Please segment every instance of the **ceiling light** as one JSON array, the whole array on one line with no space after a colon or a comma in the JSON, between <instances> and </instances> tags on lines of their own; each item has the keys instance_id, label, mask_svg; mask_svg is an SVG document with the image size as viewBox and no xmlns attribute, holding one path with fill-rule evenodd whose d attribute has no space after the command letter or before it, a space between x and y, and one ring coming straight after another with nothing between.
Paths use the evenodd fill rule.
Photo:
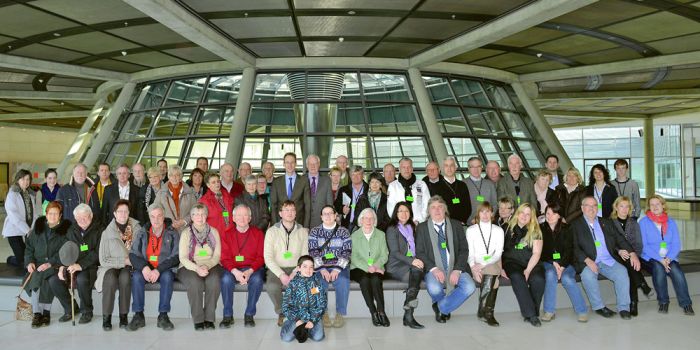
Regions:
<instances>
[{"instance_id":1,"label":"ceiling light","mask_svg":"<svg viewBox=\"0 0 700 350\"><path fill-rule=\"evenodd\" d=\"M127 51L121 51L121 55L124 56L128 55L127 54Z\"/></svg>"},{"instance_id":2,"label":"ceiling light","mask_svg":"<svg viewBox=\"0 0 700 350\"><path fill-rule=\"evenodd\" d=\"M10 45L6 46L9 48L7 49L12 49L12 46Z\"/></svg>"},{"instance_id":3,"label":"ceiling light","mask_svg":"<svg viewBox=\"0 0 700 350\"><path fill-rule=\"evenodd\" d=\"M544 55L542 53L538 53L535 55L539 58L540 58Z\"/></svg>"},{"instance_id":4,"label":"ceiling light","mask_svg":"<svg viewBox=\"0 0 700 350\"><path fill-rule=\"evenodd\" d=\"M54 35L52 36L59 37L62 35L60 33L56 32L52 34Z\"/></svg>"},{"instance_id":5,"label":"ceiling light","mask_svg":"<svg viewBox=\"0 0 700 350\"><path fill-rule=\"evenodd\" d=\"M347 14L354 15L357 13L355 11L351 10L347 12L349 13Z\"/></svg>"},{"instance_id":6,"label":"ceiling light","mask_svg":"<svg viewBox=\"0 0 700 350\"><path fill-rule=\"evenodd\" d=\"M61 101L60 104L61 105L63 106L65 103L66 102Z\"/></svg>"},{"instance_id":7,"label":"ceiling light","mask_svg":"<svg viewBox=\"0 0 700 350\"><path fill-rule=\"evenodd\" d=\"M246 12L244 13L244 17L246 17L247 18L249 14Z\"/></svg>"},{"instance_id":8,"label":"ceiling light","mask_svg":"<svg viewBox=\"0 0 700 350\"><path fill-rule=\"evenodd\" d=\"M125 27L128 26L128 22L125 21L124 24Z\"/></svg>"},{"instance_id":9,"label":"ceiling light","mask_svg":"<svg viewBox=\"0 0 700 350\"><path fill-rule=\"evenodd\" d=\"M38 79L39 83L43 83L45 81L42 79Z\"/></svg>"},{"instance_id":10,"label":"ceiling light","mask_svg":"<svg viewBox=\"0 0 700 350\"><path fill-rule=\"evenodd\" d=\"M338 40L339 42L343 42L344 41L344 37L339 37Z\"/></svg>"},{"instance_id":11,"label":"ceiling light","mask_svg":"<svg viewBox=\"0 0 700 350\"><path fill-rule=\"evenodd\" d=\"M451 16L452 19L455 19L456 17L455 13L454 15L453 13Z\"/></svg>"}]
</instances>

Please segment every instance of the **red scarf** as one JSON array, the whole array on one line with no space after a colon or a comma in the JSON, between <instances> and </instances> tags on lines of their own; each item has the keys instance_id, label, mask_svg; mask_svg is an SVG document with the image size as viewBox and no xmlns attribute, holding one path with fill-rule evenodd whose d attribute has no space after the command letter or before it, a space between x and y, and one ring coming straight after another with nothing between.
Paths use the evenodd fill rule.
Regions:
<instances>
[{"instance_id":1,"label":"red scarf","mask_svg":"<svg viewBox=\"0 0 700 350\"><path fill-rule=\"evenodd\" d=\"M659 224L661 225L661 229L662 239L665 234L666 234L668 227L668 217L667 213L663 212L661 215L657 215L653 214L650 210L647 210L646 214L648 218L654 222L654 223Z\"/></svg>"},{"instance_id":2,"label":"red scarf","mask_svg":"<svg viewBox=\"0 0 700 350\"><path fill-rule=\"evenodd\" d=\"M169 189L172 193L172 197L176 207L176 213L174 213L177 217L179 220L180 216L180 211L179 200L180 192L183 186L183 182L179 182L178 186L177 187L173 186L171 182L167 182L169 183L167 184Z\"/></svg>"}]
</instances>

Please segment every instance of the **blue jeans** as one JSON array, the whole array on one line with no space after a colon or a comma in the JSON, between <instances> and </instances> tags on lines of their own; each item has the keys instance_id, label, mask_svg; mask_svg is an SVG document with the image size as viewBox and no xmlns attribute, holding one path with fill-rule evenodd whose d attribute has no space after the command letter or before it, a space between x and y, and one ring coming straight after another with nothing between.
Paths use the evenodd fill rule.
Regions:
<instances>
[{"instance_id":1,"label":"blue jeans","mask_svg":"<svg viewBox=\"0 0 700 350\"><path fill-rule=\"evenodd\" d=\"M672 261L670 265L670 272L667 273L661 263L652 259L648 261L643 261L646 270L651 270L653 284L657 294L657 299L660 304L666 304L670 303L668 289L667 276L670 276L680 307L685 307L692 304L688 289L688 285L684 274L680 266L677 261Z\"/></svg>"},{"instance_id":2,"label":"blue jeans","mask_svg":"<svg viewBox=\"0 0 700 350\"><path fill-rule=\"evenodd\" d=\"M629 277L626 268L616 261L613 266L608 266L602 263L597 263L599 273L613 282L616 296L617 307L618 311L630 311ZM580 274L582 282L590 303L593 310L597 310L602 309L605 305L600 294L598 276L594 273L586 266Z\"/></svg>"},{"instance_id":3,"label":"blue jeans","mask_svg":"<svg viewBox=\"0 0 700 350\"><path fill-rule=\"evenodd\" d=\"M248 289L247 302L245 313L246 316L254 316L256 313L256 306L263 288L263 283L264 269L260 268L250 275L247 285ZM223 304L223 317L233 317L233 297L235 285L239 283L230 271L223 269L221 276L221 292ZM245 271L251 268L241 268L240 271Z\"/></svg>"},{"instance_id":4,"label":"blue jeans","mask_svg":"<svg viewBox=\"0 0 700 350\"><path fill-rule=\"evenodd\" d=\"M431 298L433 303L437 303L441 313L448 314L455 310L469 298L473 294L476 289L474 281L468 273L464 272L461 273L458 283L450 294L446 296L443 285L437 281L432 272L427 272L424 277L426 284L426 288ZM449 273L445 277L449 284Z\"/></svg>"},{"instance_id":5,"label":"blue jeans","mask_svg":"<svg viewBox=\"0 0 700 350\"><path fill-rule=\"evenodd\" d=\"M576 272L572 265L570 265L563 270L561 277L561 282L571 301L574 311L578 314L586 314L588 309L584 298L575 278ZM543 263L545 270L545 285L543 306L544 312L551 313L555 313L558 281L556 270L553 264L548 262Z\"/></svg>"},{"instance_id":6,"label":"blue jeans","mask_svg":"<svg viewBox=\"0 0 700 350\"><path fill-rule=\"evenodd\" d=\"M295 340L294 331L296 327L296 321L286 320L283 325L281 329L280 334L282 341L289 342ZM322 340L325 336L322 322L317 322L309 331L309 339L317 342Z\"/></svg>"},{"instance_id":7,"label":"blue jeans","mask_svg":"<svg viewBox=\"0 0 700 350\"><path fill-rule=\"evenodd\" d=\"M332 282L335 290L336 296L336 313L343 315L347 315L347 306L349 297L350 283L349 269L346 268L341 271L336 280ZM322 284L323 282L325 288L328 289L328 283L325 279L321 278ZM320 268L316 271L322 271L320 270L325 269L329 272L332 272L333 268Z\"/></svg>"},{"instance_id":8,"label":"blue jeans","mask_svg":"<svg viewBox=\"0 0 700 350\"><path fill-rule=\"evenodd\" d=\"M158 309L159 313L166 313L171 311L171 300L173 292L173 286L175 275L169 268L168 270L161 272L158 281L160 286L159 290L160 296ZM131 291L132 297L132 312L144 312L145 287L146 283L141 270L133 270L132 275Z\"/></svg>"}]
</instances>

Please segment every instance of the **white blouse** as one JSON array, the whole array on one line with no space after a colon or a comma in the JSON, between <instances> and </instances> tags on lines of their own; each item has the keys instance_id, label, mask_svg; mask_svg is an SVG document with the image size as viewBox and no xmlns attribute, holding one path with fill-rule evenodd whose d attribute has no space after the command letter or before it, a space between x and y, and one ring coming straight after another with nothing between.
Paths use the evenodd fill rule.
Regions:
<instances>
[{"instance_id":1,"label":"white blouse","mask_svg":"<svg viewBox=\"0 0 700 350\"><path fill-rule=\"evenodd\" d=\"M497 263L500 259L502 254L504 242L504 231L498 225L481 222L468 227L466 231L466 238L468 243L469 251L468 264L472 266L478 263L484 266L490 264ZM488 253L486 247L488 244Z\"/></svg>"}]
</instances>

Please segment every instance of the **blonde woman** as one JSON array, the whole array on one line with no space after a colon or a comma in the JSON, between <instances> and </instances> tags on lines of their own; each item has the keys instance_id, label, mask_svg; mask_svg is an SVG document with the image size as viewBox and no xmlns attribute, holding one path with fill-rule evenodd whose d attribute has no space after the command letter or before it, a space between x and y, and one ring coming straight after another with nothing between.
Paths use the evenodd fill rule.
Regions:
<instances>
[{"instance_id":1,"label":"blonde woman","mask_svg":"<svg viewBox=\"0 0 700 350\"><path fill-rule=\"evenodd\" d=\"M558 185L555 189L555 197L562 209L562 222L570 224L576 219L582 216L581 203L586 194L585 193L586 189L583 185L583 179L580 173L577 169L572 167L567 170L565 177L565 182Z\"/></svg>"},{"instance_id":2,"label":"blonde woman","mask_svg":"<svg viewBox=\"0 0 700 350\"><path fill-rule=\"evenodd\" d=\"M499 283L498 279L502 271L501 262L501 256L503 251L504 235L502 228L493 223L493 208L489 202L485 201L478 205L473 225L466 230L466 239L470 248L468 260L474 280L481 284L477 317L491 326L500 326L493 315Z\"/></svg>"},{"instance_id":3,"label":"blonde woman","mask_svg":"<svg viewBox=\"0 0 700 350\"><path fill-rule=\"evenodd\" d=\"M504 277L509 278L523 317L525 321L536 327L540 327L539 308L543 297L545 286L545 276L543 267L539 262L543 246L542 235L533 208L528 202L519 206L509 223L504 244L504 251L502 256Z\"/></svg>"}]
</instances>

